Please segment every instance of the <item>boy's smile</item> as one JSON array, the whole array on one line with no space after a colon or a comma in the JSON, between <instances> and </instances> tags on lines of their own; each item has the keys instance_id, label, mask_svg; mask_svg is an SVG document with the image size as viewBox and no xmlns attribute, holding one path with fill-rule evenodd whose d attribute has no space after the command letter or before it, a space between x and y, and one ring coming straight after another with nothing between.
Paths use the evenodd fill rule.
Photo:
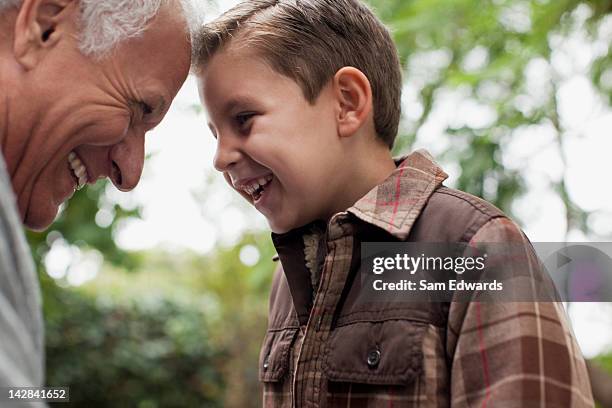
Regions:
<instances>
[{"instance_id":1,"label":"boy's smile","mask_svg":"<svg viewBox=\"0 0 612 408\"><path fill-rule=\"evenodd\" d=\"M267 188L271 183L274 177L272 173L268 175L253 178L243 181L239 181L232 183L236 189L240 190L246 193L252 197L254 203L257 204L262 198Z\"/></svg>"},{"instance_id":2,"label":"boy's smile","mask_svg":"<svg viewBox=\"0 0 612 408\"><path fill-rule=\"evenodd\" d=\"M216 54L199 75L200 97L209 117L209 125L218 142L214 165L224 175L229 184L266 216L272 230L280 234L318 219L325 219L333 214L333 205L336 193L346 188L343 182L343 160L345 153L337 131L336 114L332 87L324 88L314 104L308 102L297 83L273 70L264 60L241 47L234 51L231 46Z\"/></svg>"}]
</instances>

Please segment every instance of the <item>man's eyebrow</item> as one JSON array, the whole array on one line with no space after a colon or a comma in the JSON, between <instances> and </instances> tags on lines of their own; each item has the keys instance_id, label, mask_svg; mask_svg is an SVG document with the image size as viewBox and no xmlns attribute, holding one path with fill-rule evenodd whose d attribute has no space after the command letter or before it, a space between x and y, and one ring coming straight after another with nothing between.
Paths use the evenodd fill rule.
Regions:
<instances>
[{"instance_id":1,"label":"man's eyebrow","mask_svg":"<svg viewBox=\"0 0 612 408\"><path fill-rule=\"evenodd\" d=\"M157 111L158 114L163 114L166 110L168 106L167 100L161 95L159 95L155 97L156 102L155 103L156 106L153 107L154 111Z\"/></svg>"}]
</instances>

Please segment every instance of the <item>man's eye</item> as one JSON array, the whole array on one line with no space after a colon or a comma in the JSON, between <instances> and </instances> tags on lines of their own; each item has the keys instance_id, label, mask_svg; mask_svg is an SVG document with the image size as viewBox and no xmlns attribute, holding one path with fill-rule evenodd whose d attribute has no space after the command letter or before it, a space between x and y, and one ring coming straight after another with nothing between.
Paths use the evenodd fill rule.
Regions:
<instances>
[{"instance_id":1,"label":"man's eye","mask_svg":"<svg viewBox=\"0 0 612 408\"><path fill-rule=\"evenodd\" d=\"M140 105L144 116L148 115L154 112L151 106L144 102L140 102Z\"/></svg>"}]
</instances>

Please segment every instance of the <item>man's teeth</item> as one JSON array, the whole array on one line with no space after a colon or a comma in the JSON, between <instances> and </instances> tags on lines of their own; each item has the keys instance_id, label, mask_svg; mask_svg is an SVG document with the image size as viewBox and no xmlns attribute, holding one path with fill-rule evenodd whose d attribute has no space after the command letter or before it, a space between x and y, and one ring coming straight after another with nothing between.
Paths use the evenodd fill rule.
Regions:
<instances>
[{"instance_id":1,"label":"man's teeth","mask_svg":"<svg viewBox=\"0 0 612 408\"><path fill-rule=\"evenodd\" d=\"M87 170L85 166L73 151L69 153L68 160L71 168L74 174L78 181L77 189L80 189L87 184L88 178L87 174Z\"/></svg>"},{"instance_id":2,"label":"man's teeth","mask_svg":"<svg viewBox=\"0 0 612 408\"><path fill-rule=\"evenodd\" d=\"M258 178L258 179L253 181L247 185L244 186L243 189L247 194L254 195L256 191L258 191L260 187L265 187L263 186L267 185L273 178L272 174L267 176Z\"/></svg>"}]
</instances>

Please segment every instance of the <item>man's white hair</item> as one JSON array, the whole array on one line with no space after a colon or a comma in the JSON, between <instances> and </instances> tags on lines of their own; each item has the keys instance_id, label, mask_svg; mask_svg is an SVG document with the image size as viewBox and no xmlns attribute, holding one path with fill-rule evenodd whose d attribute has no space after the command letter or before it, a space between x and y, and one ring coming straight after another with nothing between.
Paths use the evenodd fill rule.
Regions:
<instances>
[{"instance_id":1,"label":"man's white hair","mask_svg":"<svg viewBox=\"0 0 612 408\"><path fill-rule=\"evenodd\" d=\"M122 41L139 36L146 30L148 22L157 15L162 6L174 0L79 0L81 12L80 50L85 55L95 57L102 57L108 53ZM193 0L179 0L186 23L186 31L192 39L195 32L201 22L201 14ZM20 6L23 0L0 0L0 14L7 8Z\"/></svg>"}]
</instances>

